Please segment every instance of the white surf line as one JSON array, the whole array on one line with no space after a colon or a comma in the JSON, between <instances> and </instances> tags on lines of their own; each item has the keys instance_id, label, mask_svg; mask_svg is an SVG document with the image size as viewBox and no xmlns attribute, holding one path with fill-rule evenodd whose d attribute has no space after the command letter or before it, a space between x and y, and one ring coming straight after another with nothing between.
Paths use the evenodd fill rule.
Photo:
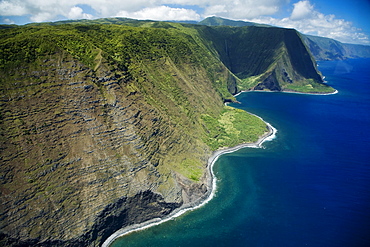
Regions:
<instances>
[{"instance_id":1,"label":"white surf line","mask_svg":"<svg viewBox=\"0 0 370 247\"><path fill-rule=\"evenodd\" d=\"M210 189L211 191L208 197L202 201L197 205L192 204L184 207L184 208L175 209L171 214L163 218L155 218L148 221L123 228L117 231L104 241L101 247L108 247L118 238L128 234L134 232L140 231L160 224L178 217L186 212L194 210L199 208L203 206L213 199L216 189L217 183L217 179L213 171L213 167L215 163L221 155L234 152L246 147L253 148L261 148L263 143L275 139L277 130L269 123L265 121L260 117L254 114L248 113L261 119L268 126L269 132L261 137L254 143L246 143L235 146L236 147L227 148L215 151L212 156L208 160L208 172L210 173L211 187Z\"/></svg>"},{"instance_id":2,"label":"white surf line","mask_svg":"<svg viewBox=\"0 0 370 247\"><path fill-rule=\"evenodd\" d=\"M307 93L291 91L271 91L257 90L247 91L243 91L235 95L236 96L242 93L247 92L253 92L270 93L285 93L294 94L311 95L316 95L321 96L337 94L338 92L339 91L335 89L335 91L330 93Z\"/></svg>"},{"instance_id":3,"label":"white surf line","mask_svg":"<svg viewBox=\"0 0 370 247\"><path fill-rule=\"evenodd\" d=\"M338 92L338 90L333 91L335 92L327 93L304 93L300 92L288 91L281 91L281 93L285 93L298 94L306 95L323 96L337 94Z\"/></svg>"}]
</instances>

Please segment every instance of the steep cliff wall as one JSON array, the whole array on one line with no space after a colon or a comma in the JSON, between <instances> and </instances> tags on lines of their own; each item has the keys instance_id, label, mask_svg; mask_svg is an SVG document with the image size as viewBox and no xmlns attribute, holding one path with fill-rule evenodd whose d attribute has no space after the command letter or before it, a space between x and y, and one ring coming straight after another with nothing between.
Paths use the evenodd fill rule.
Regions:
<instances>
[{"instance_id":1,"label":"steep cliff wall","mask_svg":"<svg viewBox=\"0 0 370 247\"><path fill-rule=\"evenodd\" d=\"M213 46L221 60L230 70L241 79L238 83L238 90L261 90L284 91L295 91L315 93L324 92L332 92L335 90L323 84L321 76L316 68L316 64L310 52L302 40L300 35L296 30L271 27L260 27L248 26L235 28L226 26L212 27L200 26L199 28L206 39L211 40Z\"/></svg>"},{"instance_id":2,"label":"steep cliff wall","mask_svg":"<svg viewBox=\"0 0 370 247\"><path fill-rule=\"evenodd\" d=\"M67 27L20 28L4 34L2 41L1 106L1 199L1 232L8 241L47 245L66 244L79 246L99 242L120 227L155 217L163 216L182 204L202 196L206 188L204 184L206 160L212 150L198 138L205 135L199 114L206 113L217 116L223 108L223 95L214 85L214 81L227 92L227 82L232 76L224 66L202 51L190 38L178 33L172 34L165 30L156 31L124 27L111 27L83 26ZM207 59L201 67L197 61L189 60Z\"/></svg>"}]
</instances>

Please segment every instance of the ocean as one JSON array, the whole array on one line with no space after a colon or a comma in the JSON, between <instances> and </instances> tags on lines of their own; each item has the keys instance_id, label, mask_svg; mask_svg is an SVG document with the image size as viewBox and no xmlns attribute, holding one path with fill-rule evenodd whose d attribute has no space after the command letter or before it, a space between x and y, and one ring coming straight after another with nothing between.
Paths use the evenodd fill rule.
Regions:
<instances>
[{"instance_id":1,"label":"ocean","mask_svg":"<svg viewBox=\"0 0 370 247\"><path fill-rule=\"evenodd\" d=\"M245 148L233 153L222 155L213 167L217 178L217 190L214 198L204 206L165 223L119 238L111 245L112 247L135 246L263 246L323 246L327 247L344 246L370 246L370 59L354 59L342 61L327 61L319 62L319 69L326 78L327 83L339 91L335 95L313 95L286 93L250 92L240 94L237 98L241 103L231 105L260 116L278 130L276 138L271 141L263 143L263 148Z\"/></svg>"}]
</instances>

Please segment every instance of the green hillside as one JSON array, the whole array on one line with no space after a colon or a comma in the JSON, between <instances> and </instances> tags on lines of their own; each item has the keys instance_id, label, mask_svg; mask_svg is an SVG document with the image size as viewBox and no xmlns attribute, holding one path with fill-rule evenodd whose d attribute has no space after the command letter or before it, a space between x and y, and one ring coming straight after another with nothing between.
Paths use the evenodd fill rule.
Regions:
<instances>
[{"instance_id":1,"label":"green hillside","mask_svg":"<svg viewBox=\"0 0 370 247\"><path fill-rule=\"evenodd\" d=\"M269 131L262 120L243 111L225 106L224 102L236 101L233 95L241 90L286 90L324 92L334 90L320 83L321 78L310 55L296 31L287 29L252 27L232 28L112 18L89 21L71 21L13 26L0 29L0 89L1 103L0 112L1 188L1 219L0 244L6 246L98 246L111 234L122 227L167 215L175 209L204 198L209 192L209 175L206 171L207 161L214 150L256 140Z\"/></svg>"}]
</instances>

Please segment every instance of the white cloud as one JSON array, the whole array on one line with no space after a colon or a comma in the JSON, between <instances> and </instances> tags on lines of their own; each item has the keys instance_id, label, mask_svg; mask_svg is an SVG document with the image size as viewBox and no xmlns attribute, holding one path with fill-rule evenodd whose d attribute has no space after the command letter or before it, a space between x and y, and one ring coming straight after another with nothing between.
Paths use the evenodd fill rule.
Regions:
<instances>
[{"instance_id":1,"label":"white cloud","mask_svg":"<svg viewBox=\"0 0 370 247\"><path fill-rule=\"evenodd\" d=\"M88 5L95 10L98 16L94 17L108 17L120 15L124 13L131 16L140 15L140 13L153 15L154 13L150 10L157 10L160 12L156 15L156 19L168 20L166 15L159 16L160 13L169 14L175 18L185 19L179 15L183 14L188 18L199 19L201 14L203 16L216 15L232 18L253 18L262 15L267 15L276 13L281 5L290 0L261 0L257 1L251 0L108 0L17 0L0 0L0 10L1 16L28 15L32 16L32 20L46 20L47 16L51 18L49 21L61 16L68 18L71 15L78 14L76 9L71 12L71 8L80 5ZM197 6L205 11L205 13L195 13L195 11L181 6ZM177 8L170 7L175 4Z\"/></svg>"},{"instance_id":2,"label":"white cloud","mask_svg":"<svg viewBox=\"0 0 370 247\"><path fill-rule=\"evenodd\" d=\"M16 23L12 20L8 18L4 18L2 21L7 24L14 24Z\"/></svg>"},{"instance_id":3,"label":"white cloud","mask_svg":"<svg viewBox=\"0 0 370 247\"><path fill-rule=\"evenodd\" d=\"M307 18L311 17L314 8L310 3L309 1L301 1L294 4L294 8L291 15L290 19L294 20L298 20Z\"/></svg>"},{"instance_id":4,"label":"white cloud","mask_svg":"<svg viewBox=\"0 0 370 247\"><path fill-rule=\"evenodd\" d=\"M0 4L0 15L3 16L19 16L28 14L28 11L24 4L20 1L12 1L8 0L10 1L1 1Z\"/></svg>"},{"instance_id":5,"label":"white cloud","mask_svg":"<svg viewBox=\"0 0 370 247\"><path fill-rule=\"evenodd\" d=\"M309 1L301 1L293 5L295 6L290 17L280 19L269 17L261 17L249 19L245 19L248 21L273 25L288 28L293 28L305 34L308 34L325 37L332 38L342 42L347 43L370 44L369 37L359 29L354 27L352 23L342 19L338 19L333 15L325 15L315 10L313 5L311 5Z\"/></svg>"},{"instance_id":6,"label":"white cloud","mask_svg":"<svg viewBox=\"0 0 370 247\"><path fill-rule=\"evenodd\" d=\"M52 16L54 15L48 12L40 12L36 14L31 16L30 18L32 22L42 22L50 20L52 20L54 16Z\"/></svg>"},{"instance_id":7,"label":"white cloud","mask_svg":"<svg viewBox=\"0 0 370 247\"><path fill-rule=\"evenodd\" d=\"M182 8L173 8L166 6L159 6L157 7L149 8L145 8L136 12L132 12L132 13L126 11L122 11L118 12L117 16L120 17L127 17L137 19L163 20L200 20L200 15L195 12L194 10Z\"/></svg>"},{"instance_id":8,"label":"white cloud","mask_svg":"<svg viewBox=\"0 0 370 247\"><path fill-rule=\"evenodd\" d=\"M218 16L235 19L254 18L263 15L271 15L277 13L281 5L287 1L285 0L261 0L257 1L249 0L225 0L223 1L208 1L213 3L212 4L206 5L204 15L205 17L210 16Z\"/></svg>"},{"instance_id":9,"label":"white cloud","mask_svg":"<svg viewBox=\"0 0 370 247\"><path fill-rule=\"evenodd\" d=\"M72 7L67 15L68 18L71 19L91 19L94 17L90 14L83 13L83 9L79 7L73 6L75 7Z\"/></svg>"},{"instance_id":10,"label":"white cloud","mask_svg":"<svg viewBox=\"0 0 370 247\"><path fill-rule=\"evenodd\" d=\"M92 15L84 13L80 7L74 5L80 4L84 4L88 0L70 0L72 1L64 0L1 0L0 3L0 16L24 16L29 15L30 21L35 22L52 21L57 19L58 17L63 16L66 18L78 19L81 18L92 18Z\"/></svg>"},{"instance_id":11,"label":"white cloud","mask_svg":"<svg viewBox=\"0 0 370 247\"><path fill-rule=\"evenodd\" d=\"M208 16L221 15L221 16L226 14L227 13L226 6L227 5L212 5L214 6L210 6L205 9L204 16L206 17Z\"/></svg>"}]
</instances>

